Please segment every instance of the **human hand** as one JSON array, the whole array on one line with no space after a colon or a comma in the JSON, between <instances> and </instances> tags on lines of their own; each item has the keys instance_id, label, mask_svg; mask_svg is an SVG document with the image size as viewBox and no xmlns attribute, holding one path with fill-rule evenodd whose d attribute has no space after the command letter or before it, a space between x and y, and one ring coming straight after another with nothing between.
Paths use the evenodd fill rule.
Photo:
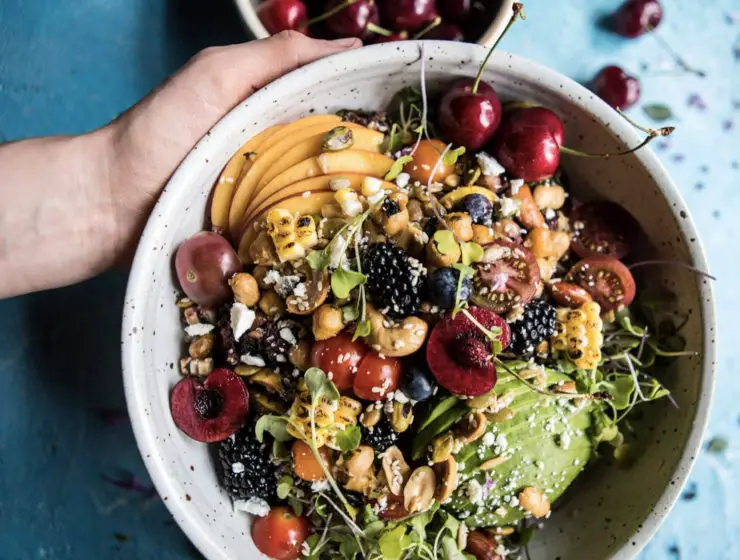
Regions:
<instances>
[{"instance_id":1,"label":"human hand","mask_svg":"<svg viewBox=\"0 0 740 560\"><path fill-rule=\"evenodd\" d=\"M260 41L225 47L213 47L200 52L181 69L140 102L107 126L83 136L32 139L0 146L0 242L0 298L73 283L102 272L117 262L129 262L151 208L174 170L197 142L220 119L237 104L260 88L289 71L325 56L360 46L358 39L327 41L311 39L297 32L288 31Z\"/></svg>"}]
</instances>

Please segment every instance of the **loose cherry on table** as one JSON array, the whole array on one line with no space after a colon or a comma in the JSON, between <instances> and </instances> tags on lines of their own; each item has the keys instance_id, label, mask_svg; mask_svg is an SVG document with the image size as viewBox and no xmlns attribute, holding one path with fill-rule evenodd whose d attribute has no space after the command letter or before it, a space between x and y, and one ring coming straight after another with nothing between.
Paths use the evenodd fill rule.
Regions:
<instances>
[{"instance_id":1,"label":"loose cherry on table","mask_svg":"<svg viewBox=\"0 0 740 560\"><path fill-rule=\"evenodd\" d=\"M615 65L611 65L602 69L594 78L591 84L591 89L605 101L614 108L627 109L631 107L637 103L640 97L641 88L639 80L635 77L628 74L621 68Z\"/></svg>"},{"instance_id":2,"label":"loose cherry on table","mask_svg":"<svg viewBox=\"0 0 740 560\"><path fill-rule=\"evenodd\" d=\"M307 21L307 10L305 4L300 0L266 0L257 6L257 14L266 29L271 35L286 30L296 30Z\"/></svg>"},{"instance_id":3,"label":"loose cherry on table","mask_svg":"<svg viewBox=\"0 0 740 560\"><path fill-rule=\"evenodd\" d=\"M435 4L435 0L382 0L382 11L391 28L397 31L410 30L417 30L423 26L433 21L438 15Z\"/></svg>"},{"instance_id":4,"label":"loose cherry on table","mask_svg":"<svg viewBox=\"0 0 740 560\"><path fill-rule=\"evenodd\" d=\"M663 13L662 6L658 0L626 0L611 17L611 24L614 31L623 36L629 38L635 38L640 36L657 28L662 19Z\"/></svg>"}]
</instances>

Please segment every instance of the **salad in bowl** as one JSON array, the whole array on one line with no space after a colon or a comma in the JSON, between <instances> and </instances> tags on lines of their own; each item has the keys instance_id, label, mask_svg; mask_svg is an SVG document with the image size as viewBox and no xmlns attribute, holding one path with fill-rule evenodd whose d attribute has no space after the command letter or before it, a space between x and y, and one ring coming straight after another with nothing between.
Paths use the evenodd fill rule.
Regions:
<instances>
[{"instance_id":1,"label":"salad in bowl","mask_svg":"<svg viewBox=\"0 0 740 560\"><path fill-rule=\"evenodd\" d=\"M601 153L577 153L566 145L568 119L526 88L501 88L486 75L487 56L474 78L439 80L446 58L432 45L410 44L420 49L418 61L404 54L396 66L405 76L383 103L333 105L330 111L312 110L253 129L212 182L203 231L180 238L168 257L176 273L176 295L156 287L156 334L172 328L166 305L180 314L180 357L170 355L165 392L149 396L146 417L166 399L168 421L181 430L158 429L170 466L152 473L169 506L209 501L200 517L207 518L211 535L228 532L231 551L252 547L270 558L349 558L502 559L522 556L572 504L588 499L587 479L605 468L616 485L639 456L654 429L641 421L654 410L675 415L670 371L676 363L696 361L696 316L667 289L672 283L635 281L638 272L670 269L676 291L702 275L675 258L657 261L650 247L654 225L581 182L572 160L607 169L668 130L643 129L644 140ZM205 468L220 487L194 488L192 479ZM190 478L176 499L169 469ZM210 547L202 533L198 545ZM421 71L410 76L409 63Z\"/></svg>"}]
</instances>

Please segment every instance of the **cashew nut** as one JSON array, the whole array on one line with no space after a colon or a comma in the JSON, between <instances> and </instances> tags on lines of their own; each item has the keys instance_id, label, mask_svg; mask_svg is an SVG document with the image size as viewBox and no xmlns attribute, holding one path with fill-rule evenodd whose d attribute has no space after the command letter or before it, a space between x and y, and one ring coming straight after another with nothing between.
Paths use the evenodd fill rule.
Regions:
<instances>
[{"instance_id":1,"label":"cashew nut","mask_svg":"<svg viewBox=\"0 0 740 560\"><path fill-rule=\"evenodd\" d=\"M404 506L409 513L413 513L426 510L431 505L437 484L435 472L429 466L420 466L411 475L404 488Z\"/></svg>"},{"instance_id":2,"label":"cashew nut","mask_svg":"<svg viewBox=\"0 0 740 560\"><path fill-rule=\"evenodd\" d=\"M367 305L367 313L371 326L371 332L365 339L368 345L379 353L389 357L402 357L412 354L421 348L425 341L428 330L428 324L423 320L414 316L408 317L396 326L390 327L385 327L386 320L383 315L371 305Z\"/></svg>"},{"instance_id":3,"label":"cashew nut","mask_svg":"<svg viewBox=\"0 0 740 560\"><path fill-rule=\"evenodd\" d=\"M439 503L443 503L449 499L457 487L459 482L458 475L458 467L457 463L453 457L449 457L443 462L435 464L433 467L437 477L437 482L435 490L435 498Z\"/></svg>"},{"instance_id":4,"label":"cashew nut","mask_svg":"<svg viewBox=\"0 0 740 560\"><path fill-rule=\"evenodd\" d=\"M306 293L305 297L300 297L293 295L289 296L286 300L287 308L290 313L300 315L307 315L311 314L322 305L328 296L329 280L329 276L327 272L320 273L314 271L314 273L309 272L309 277L306 281Z\"/></svg>"},{"instance_id":5,"label":"cashew nut","mask_svg":"<svg viewBox=\"0 0 740 560\"><path fill-rule=\"evenodd\" d=\"M404 485L409 478L411 470L406 462L400 449L396 446L392 446L386 450L383 456L382 463L383 471L385 475L389 488L394 495L401 495Z\"/></svg>"}]
</instances>

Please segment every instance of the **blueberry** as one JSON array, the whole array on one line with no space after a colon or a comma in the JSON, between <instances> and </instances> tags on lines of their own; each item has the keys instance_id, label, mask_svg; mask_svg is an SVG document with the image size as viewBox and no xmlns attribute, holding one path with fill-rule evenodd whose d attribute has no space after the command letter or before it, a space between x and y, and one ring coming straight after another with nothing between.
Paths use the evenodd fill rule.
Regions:
<instances>
[{"instance_id":1,"label":"blueberry","mask_svg":"<svg viewBox=\"0 0 740 560\"><path fill-rule=\"evenodd\" d=\"M468 195L463 199L462 204L463 209L471 216L473 223L487 226L491 226L493 208L492 204L485 196L476 193Z\"/></svg>"},{"instance_id":2,"label":"blueberry","mask_svg":"<svg viewBox=\"0 0 740 560\"><path fill-rule=\"evenodd\" d=\"M425 367L421 367L416 365L408 366L406 373L404 386L403 390L410 399L421 402L426 400L432 396L435 385L431 375Z\"/></svg>"},{"instance_id":3,"label":"blueberry","mask_svg":"<svg viewBox=\"0 0 740 560\"><path fill-rule=\"evenodd\" d=\"M427 297L430 303L444 309L451 309L455 306L459 275L459 271L452 268L439 268L429 275L427 282ZM471 296L471 282L469 277L464 280L460 290L460 300L465 301Z\"/></svg>"}]
</instances>

